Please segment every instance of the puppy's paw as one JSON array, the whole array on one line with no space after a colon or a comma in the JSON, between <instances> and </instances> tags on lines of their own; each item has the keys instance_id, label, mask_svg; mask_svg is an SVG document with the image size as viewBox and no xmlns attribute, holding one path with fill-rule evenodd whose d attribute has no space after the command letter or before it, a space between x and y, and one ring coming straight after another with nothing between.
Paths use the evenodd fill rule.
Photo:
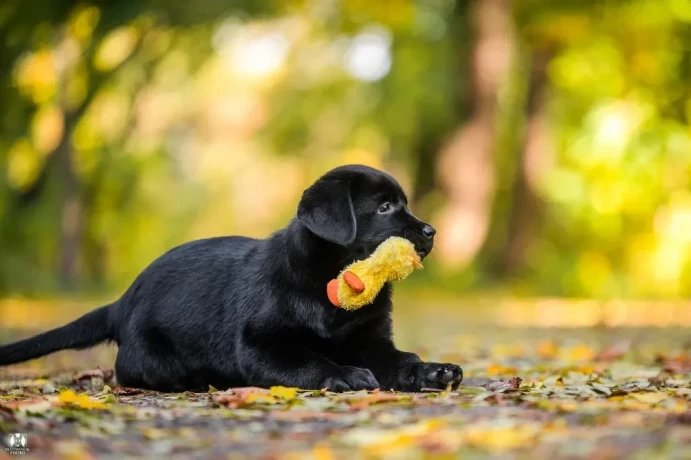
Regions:
<instances>
[{"instance_id":1,"label":"puppy's paw","mask_svg":"<svg viewBox=\"0 0 691 460\"><path fill-rule=\"evenodd\" d=\"M345 370L346 374L345 378L352 390L362 390L360 389L373 390L381 386L373 374L369 369L349 366L344 366L343 369Z\"/></svg>"},{"instance_id":2,"label":"puppy's paw","mask_svg":"<svg viewBox=\"0 0 691 460\"><path fill-rule=\"evenodd\" d=\"M320 387L325 387L334 392L340 392L362 390L362 389L373 390L380 387L379 383L370 370L363 368L345 366L342 368L344 372L339 376L326 378Z\"/></svg>"},{"instance_id":3,"label":"puppy's paw","mask_svg":"<svg viewBox=\"0 0 691 460\"><path fill-rule=\"evenodd\" d=\"M450 384L453 388L459 385L463 378L463 371L460 366L449 363L428 363L423 362L416 363L403 371L403 375L400 376L401 390L406 391L420 391L425 388L440 389L446 389Z\"/></svg>"}]
</instances>

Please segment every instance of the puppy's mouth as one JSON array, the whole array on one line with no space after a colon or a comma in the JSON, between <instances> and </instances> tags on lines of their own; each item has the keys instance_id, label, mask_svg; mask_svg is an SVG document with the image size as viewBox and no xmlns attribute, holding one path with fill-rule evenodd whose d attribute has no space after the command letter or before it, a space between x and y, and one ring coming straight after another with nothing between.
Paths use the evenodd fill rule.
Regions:
<instances>
[{"instance_id":1,"label":"puppy's mouth","mask_svg":"<svg viewBox=\"0 0 691 460\"><path fill-rule=\"evenodd\" d=\"M425 258L431 251L431 249L418 249L416 252L420 259L421 260L425 259Z\"/></svg>"},{"instance_id":2,"label":"puppy's mouth","mask_svg":"<svg viewBox=\"0 0 691 460\"><path fill-rule=\"evenodd\" d=\"M423 239L421 235L417 232L411 229L406 229L401 232L401 236L407 239L412 242L415 248L417 254L420 258L421 261L428 256L432 250L433 244L432 240L427 240Z\"/></svg>"}]
</instances>

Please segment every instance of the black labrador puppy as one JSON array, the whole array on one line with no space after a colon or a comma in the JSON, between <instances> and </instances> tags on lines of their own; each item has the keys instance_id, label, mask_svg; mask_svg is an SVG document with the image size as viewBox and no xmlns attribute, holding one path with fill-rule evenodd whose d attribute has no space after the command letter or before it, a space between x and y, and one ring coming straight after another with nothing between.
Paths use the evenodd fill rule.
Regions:
<instances>
[{"instance_id":1,"label":"black labrador puppy","mask_svg":"<svg viewBox=\"0 0 691 460\"><path fill-rule=\"evenodd\" d=\"M147 267L118 301L90 312L70 324L0 348L0 366L20 362L65 349L83 349L105 341L115 341L119 347L115 368L117 379L121 385L164 391L177 391L240 386L283 386L340 391L381 388L409 391L457 385L462 379L462 369L455 364L423 363L417 355L397 350L392 341L390 288L387 284L372 304L351 312L333 306L327 298L326 286L347 264L370 255L379 244L394 234L411 240L422 258L432 251L435 229L414 216L407 207L407 198L395 178L363 165L342 166L327 173L303 193L295 220L266 240L237 237L220 237L191 242L171 250Z\"/></svg>"}]
</instances>

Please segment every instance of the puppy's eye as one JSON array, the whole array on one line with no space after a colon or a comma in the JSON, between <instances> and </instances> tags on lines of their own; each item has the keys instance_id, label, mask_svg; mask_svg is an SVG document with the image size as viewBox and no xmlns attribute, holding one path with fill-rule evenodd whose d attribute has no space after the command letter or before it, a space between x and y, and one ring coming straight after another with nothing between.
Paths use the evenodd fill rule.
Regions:
<instances>
[{"instance_id":1,"label":"puppy's eye","mask_svg":"<svg viewBox=\"0 0 691 460\"><path fill-rule=\"evenodd\" d=\"M378 211L380 213L386 213L390 211L391 209L391 204L388 202L385 203L379 206Z\"/></svg>"}]
</instances>

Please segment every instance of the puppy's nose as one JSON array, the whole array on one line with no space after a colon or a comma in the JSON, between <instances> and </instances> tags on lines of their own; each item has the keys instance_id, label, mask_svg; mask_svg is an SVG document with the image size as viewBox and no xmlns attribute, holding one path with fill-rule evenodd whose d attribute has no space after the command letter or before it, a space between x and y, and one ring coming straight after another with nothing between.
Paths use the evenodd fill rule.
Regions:
<instances>
[{"instance_id":1,"label":"puppy's nose","mask_svg":"<svg viewBox=\"0 0 691 460\"><path fill-rule=\"evenodd\" d=\"M422 229L422 232L425 238L430 239L434 237L436 233L436 229L427 223Z\"/></svg>"}]
</instances>

